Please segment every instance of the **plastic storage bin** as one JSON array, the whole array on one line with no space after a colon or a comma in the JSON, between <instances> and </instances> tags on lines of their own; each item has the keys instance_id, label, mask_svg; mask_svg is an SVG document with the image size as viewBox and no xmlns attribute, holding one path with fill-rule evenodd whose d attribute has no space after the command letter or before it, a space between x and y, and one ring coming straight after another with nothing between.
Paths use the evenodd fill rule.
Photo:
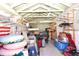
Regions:
<instances>
[{"instance_id":1,"label":"plastic storage bin","mask_svg":"<svg viewBox=\"0 0 79 59\"><path fill-rule=\"evenodd\" d=\"M56 41L54 43L57 48L62 51L63 51L67 48L68 44L69 43L64 42Z\"/></svg>"}]
</instances>

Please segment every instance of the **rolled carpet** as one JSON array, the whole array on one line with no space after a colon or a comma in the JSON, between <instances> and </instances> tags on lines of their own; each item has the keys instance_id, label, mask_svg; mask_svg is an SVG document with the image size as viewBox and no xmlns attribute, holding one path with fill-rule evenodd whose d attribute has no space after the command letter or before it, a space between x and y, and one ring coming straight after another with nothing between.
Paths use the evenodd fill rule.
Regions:
<instances>
[{"instance_id":1,"label":"rolled carpet","mask_svg":"<svg viewBox=\"0 0 79 59\"><path fill-rule=\"evenodd\" d=\"M7 35L9 36L1 37L0 38L0 44L11 44L17 42L19 42L23 40L24 36L20 35Z\"/></svg>"},{"instance_id":2,"label":"rolled carpet","mask_svg":"<svg viewBox=\"0 0 79 59\"><path fill-rule=\"evenodd\" d=\"M11 44L3 45L3 48L8 49L18 49L23 47L27 44L26 40L24 40L21 42Z\"/></svg>"},{"instance_id":3,"label":"rolled carpet","mask_svg":"<svg viewBox=\"0 0 79 59\"><path fill-rule=\"evenodd\" d=\"M0 48L0 55L7 56L11 56L16 54L20 52L21 50L22 52L24 48L17 49L13 50L9 50L2 48Z\"/></svg>"}]
</instances>

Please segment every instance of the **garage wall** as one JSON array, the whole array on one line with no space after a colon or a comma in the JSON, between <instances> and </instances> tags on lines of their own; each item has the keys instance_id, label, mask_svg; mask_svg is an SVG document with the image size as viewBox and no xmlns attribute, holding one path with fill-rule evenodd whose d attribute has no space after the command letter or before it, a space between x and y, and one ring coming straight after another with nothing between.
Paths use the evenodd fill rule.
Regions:
<instances>
[{"instance_id":1,"label":"garage wall","mask_svg":"<svg viewBox=\"0 0 79 59\"><path fill-rule=\"evenodd\" d=\"M41 30L39 31L44 31L46 27L47 28L49 25L49 23L31 23L30 25L34 28L39 28ZM45 18L39 17L41 18L30 18L27 20L34 21L38 21L36 22L40 21L51 20L53 21L53 18Z\"/></svg>"},{"instance_id":2,"label":"garage wall","mask_svg":"<svg viewBox=\"0 0 79 59\"><path fill-rule=\"evenodd\" d=\"M75 33L75 41L78 53L79 51L79 10L77 10L76 12L75 10L75 15L74 22L74 26L76 30Z\"/></svg>"},{"instance_id":3,"label":"garage wall","mask_svg":"<svg viewBox=\"0 0 79 59\"><path fill-rule=\"evenodd\" d=\"M39 28L41 30L39 31L44 31L46 27L47 28L49 25L50 24L40 23L42 24L39 23L37 24L32 24L30 25L34 28Z\"/></svg>"}]
</instances>

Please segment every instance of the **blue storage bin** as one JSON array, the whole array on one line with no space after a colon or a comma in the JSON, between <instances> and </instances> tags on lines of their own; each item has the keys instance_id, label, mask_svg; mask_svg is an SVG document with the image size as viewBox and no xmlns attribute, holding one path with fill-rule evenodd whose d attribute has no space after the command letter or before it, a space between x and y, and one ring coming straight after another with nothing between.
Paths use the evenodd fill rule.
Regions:
<instances>
[{"instance_id":1,"label":"blue storage bin","mask_svg":"<svg viewBox=\"0 0 79 59\"><path fill-rule=\"evenodd\" d=\"M69 43L63 42L57 41L59 42L55 41L54 43L57 48L62 51L63 51L67 48L68 44Z\"/></svg>"}]
</instances>

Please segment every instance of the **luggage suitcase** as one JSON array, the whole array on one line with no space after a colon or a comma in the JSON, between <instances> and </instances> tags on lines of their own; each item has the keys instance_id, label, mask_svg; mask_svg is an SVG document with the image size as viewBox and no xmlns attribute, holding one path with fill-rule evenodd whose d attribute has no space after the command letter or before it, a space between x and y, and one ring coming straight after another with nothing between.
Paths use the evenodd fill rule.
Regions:
<instances>
[{"instance_id":1,"label":"luggage suitcase","mask_svg":"<svg viewBox=\"0 0 79 59\"><path fill-rule=\"evenodd\" d=\"M29 56L37 56L37 52L35 46L32 46L28 48L28 52Z\"/></svg>"},{"instance_id":2,"label":"luggage suitcase","mask_svg":"<svg viewBox=\"0 0 79 59\"><path fill-rule=\"evenodd\" d=\"M42 40L41 39L37 41L38 48L41 48L42 46Z\"/></svg>"}]
</instances>

